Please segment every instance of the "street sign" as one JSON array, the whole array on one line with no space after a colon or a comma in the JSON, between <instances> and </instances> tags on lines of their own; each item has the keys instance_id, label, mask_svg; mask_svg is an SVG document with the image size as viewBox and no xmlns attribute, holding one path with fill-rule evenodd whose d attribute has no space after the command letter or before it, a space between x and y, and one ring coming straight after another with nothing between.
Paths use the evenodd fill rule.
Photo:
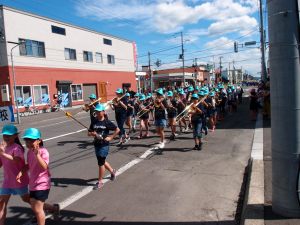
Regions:
<instances>
[{"instance_id":1,"label":"street sign","mask_svg":"<svg viewBox=\"0 0 300 225\"><path fill-rule=\"evenodd\" d=\"M3 106L5 107L0 107L0 124L3 125L7 123L10 123L15 122L13 110L12 106Z\"/></svg>"},{"instance_id":2,"label":"street sign","mask_svg":"<svg viewBox=\"0 0 300 225\"><path fill-rule=\"evenodd\" d=\"M251 41L249 42L245 42L244 45L247 46L252 45L256 45L256 41Z\"/></svg>"}]
</instances>

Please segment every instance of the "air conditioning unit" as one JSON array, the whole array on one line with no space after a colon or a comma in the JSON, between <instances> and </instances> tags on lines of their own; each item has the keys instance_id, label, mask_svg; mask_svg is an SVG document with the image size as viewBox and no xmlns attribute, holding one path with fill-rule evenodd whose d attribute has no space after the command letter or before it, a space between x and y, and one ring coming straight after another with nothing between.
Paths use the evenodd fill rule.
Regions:
<instances>
[{"instance_id":1,"label":"air conditioning unit","mask_svg":"<svg viewBox=\"0 0 300 225\"><path fill-rule=\"evenodd\" d=\"M3 84L5 85L0 85L1 91L1 98L2 102L9 101L10 101L9 88L8 84Z\"/></svg>"}]
</instances>

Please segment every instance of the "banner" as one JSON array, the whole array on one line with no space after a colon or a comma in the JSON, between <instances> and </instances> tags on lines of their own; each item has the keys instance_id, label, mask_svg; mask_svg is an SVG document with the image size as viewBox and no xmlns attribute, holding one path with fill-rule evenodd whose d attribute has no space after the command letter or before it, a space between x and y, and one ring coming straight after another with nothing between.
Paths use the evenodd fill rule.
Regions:
<instances>
[{"instance_id":1,"label":"banner","mask_svg":"<svg viewBox=\"0 0 300 225\"><path fill-rule=\"evenodd\" d=\"M12 106L6 106L4 107L0 107L0 125L5 125L3 124L15 122L15 120Z\"/></svg>"}]
</instances>

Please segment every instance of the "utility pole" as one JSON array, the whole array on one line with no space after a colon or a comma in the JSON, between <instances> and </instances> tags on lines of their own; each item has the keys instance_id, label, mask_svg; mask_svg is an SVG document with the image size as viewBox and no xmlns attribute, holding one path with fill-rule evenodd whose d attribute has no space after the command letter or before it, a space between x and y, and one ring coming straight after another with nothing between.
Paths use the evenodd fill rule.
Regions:
<instances>
[{"instance_id":1,"label":"utility pole","mask_svg":"<svg viewBox=\"0 0 300 225\"><path fill-rule=\"evenodd\" d=\"M220 62L219 60L220 68L220 81L222 77L222 60L223 56L220 56L219 58ZM218 80L216 75L216 83L218 83Z\"/></svg>"},{"instance_id":2,"label":"utility pole","mask_svg":"<svg viewBox=\"0 0 300 225\"><path fill-rule=\"evenodd\" d=\"M151 54L152 53L148 52L148 70L150 81L150 91L152 94L153 90L153 78L151 68Z\"/></svg>"},{"instance_id":3,"label":"utility pole","mask_svg":"<svg viewBox=\"0 0 300 225\"><path fill-rule=\"evenodd\" d=\"M266 81L267 76L266 74L266 70L265 53L265 32L263 22L263 15L262 4L262 0L259 0L260 6L260 40L261 46L260 44L261 54L261 79L264 81Z\"/></svg>"},{"instance_id":4,"label":"utility pole","mask_svg":"<svg viewBox=\"0 0 300 225\"><path fill-rule=\"evenodd\" d=\"M228 76L230 80L231 85L232 83L232 75L230 71L230 61L229 64Z\"/></svg>"},{"instance_id":5,"label":"utility pole","mask_svg":"<svg viewBox=\"0 0 300 225\"><path fill-rule=\"evenodd\" d=\"M291 1L273 0L267 1L269 17L268 21L270 74L271 84L270 88L271 98L271 110L272 114L271 118L272 130L271 134L272 152L272 208L275 213L287 217L300 217L299 190L300 141L300 116L299 112L300 106L300 83L299 76L300 72L299 59L299 22L297 1Z\"/></svg>"},{"instance_id":6,"label":"utility pole","mask_svg":"<svg viewBox=\"0 0 300 225\"><path fill-rule=\"evenodd\" d=\"M195 82L194 80L195 84L195 88L197 84L198 68L197 62L198 58L195 58Z\"/></svg>"},{"instance_id":7,"label":"utility pole","mask_svg":"<svg viewBox=\"0 0 300 225\"><path fill-rule=\"evenodd\" d=\"M185 67L184 69L185 65L184 54L183 37L183 32L179 32L181 33L181 51L182 65L183 79L183 86L185 86Z\"/></svg>"}]
</instances>

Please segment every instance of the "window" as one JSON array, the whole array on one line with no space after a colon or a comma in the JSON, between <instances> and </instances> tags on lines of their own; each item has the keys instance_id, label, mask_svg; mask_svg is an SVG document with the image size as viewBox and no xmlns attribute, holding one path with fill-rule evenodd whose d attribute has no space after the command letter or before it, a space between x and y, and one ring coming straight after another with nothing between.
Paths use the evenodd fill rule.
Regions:
<instances>
[{"instance_id":1,"label":"window","mask_svg":"<svg viewBox=\"0 0 300 225\"><path fill-rule=\"evenodd\" d=\"M48 86L46 85L38 85L33 87L34 91L34 103L35 105L46 104L50 103L49 93L48 90Z\"/></svg>"},{"instance_id":2,"label":"window","mask_svg":"<svg viewBox=\"0 0 300 225\"><path fill-rule=\"evenodd\" d=\"M65 28L63 28L52 25L51 27L52 31L52 33L54 33L62 35L66 35L66 31Z\"/></svg>"},{"instance_id":3,"label":"window","mask_svg":"<svg viewBox=\"0 0 300 225\"><path fill-rule=\"evenodd\" d=\"M112 55L107 55L107 58L108 64L115 64L115 57Z\"/></svg>"},{"instance_id":4,"label":"window","mask_svg":"<svg viewBox=\"0 0 300 225\"><path fill-rule=\"evenodd\" d=\"M97 63L103 63L103 60L102 53L97 53L95 54L96 62Z\"/></svg>"},{"instance_id":5,"label":"window","mask_svg":"<svg viewBox=\"0 0 300 225\"><path fill-rule=\"evenodd\" d=\"M15 96L19 106L31 106L33 102L32 101L31 87L29 86L16 86L16 96Z\"/></svg>"},{"instance_id":6,"label":"window","mask_svg":"<svg viewBox=\"0 0 300 225\"><path fill-rule=\"evenodd\" d=\"M82 98L82 85L71 85L72 93L72 101L84 100Z\"/></svg>"},{"instance_id":7,"label":"window","mask_svg":"<svg viewBox=\"0 0 300 225\"><path fill-rule=\"evenodd\" d=\"M19 39L19 42L24 42L24 44L19 45L20 53L20 55L25 56L43 57L45 57L45 47L44 42L35 41L33 40L23 39Z\"/></svg>"},{"instance_id":8,"label":"window","mask_svg":"<svg viewBox=\"0 0 300 225\"><path fill-rule=\"evenodd\" d=\"M103 39L103 43L107 45L112 45L112 40L104 38Z\"/></svg>"},{"instance_id":9,"label":"window","mask_svg":"<svg viewBox=\"0 0 300 225\"><path fill-rule=\"evenodd\" d=\"M77 60L76 55L76 51L75 49L65 48L64 52L65 56L65 59L68 60Z\"/></svg>"},{"instance_id":10,"label":"window","mask_svg":"<svg viewBox=\"0 0 300 225\"><path fill-rule=\"evenodd\" d=\"M93 62L93 56L92 52L87 51L83 51L83 60L86 62Z\"/></svg>"}]
</instances>

